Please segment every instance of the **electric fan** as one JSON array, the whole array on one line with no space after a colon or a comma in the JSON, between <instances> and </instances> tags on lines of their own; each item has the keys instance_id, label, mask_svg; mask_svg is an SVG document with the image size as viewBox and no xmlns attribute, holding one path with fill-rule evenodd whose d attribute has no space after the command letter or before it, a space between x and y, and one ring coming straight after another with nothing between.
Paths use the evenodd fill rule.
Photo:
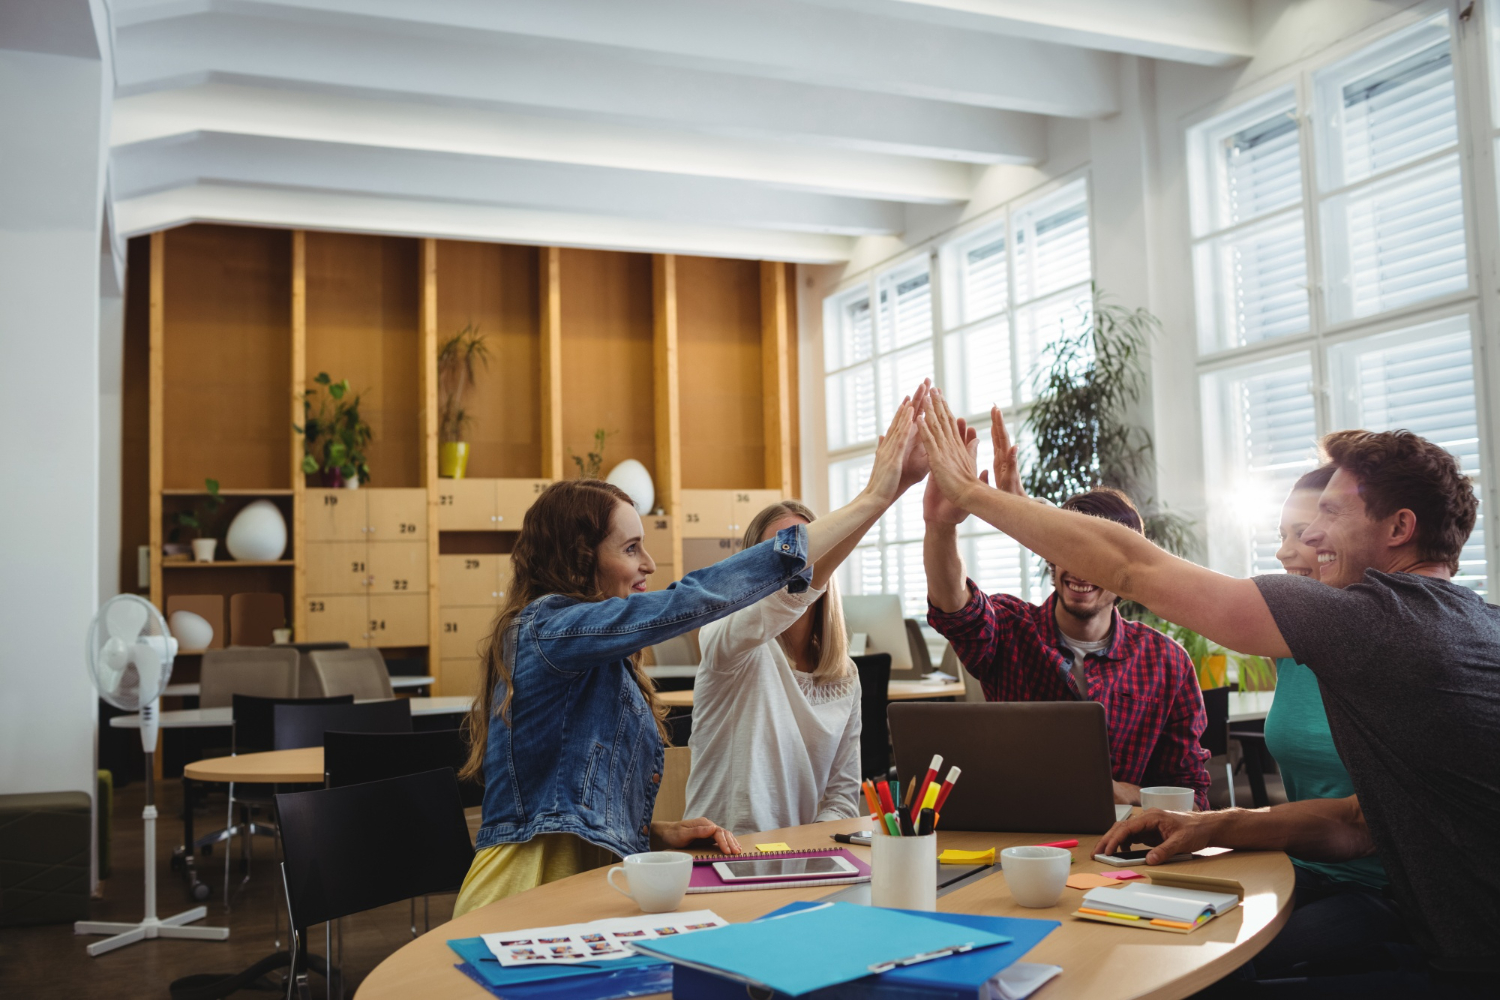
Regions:
<instances>
[{"instance_id":1,"label":"electric fan","mask_svg":"<svg viewBox=\"0 0 1500 1000\"><path fill-rule=\"evenodd\" d=\"M87 953L94 957L143 939L164 938L227 940L229 929L183 926L206 917L207 909L201 906L164 919L156 917L156 852L153 760L159 728L159 700L167 685L177 648L158 609L141 597L127 594L108 599L90 625L86 658L100 697L121 710L139 712L140 732L145 758L146 803L143 810L145 862L145 917L138 923L76 921L74 934L107 934L112 936L87 946Z\"/></svg>"}]
</instances>

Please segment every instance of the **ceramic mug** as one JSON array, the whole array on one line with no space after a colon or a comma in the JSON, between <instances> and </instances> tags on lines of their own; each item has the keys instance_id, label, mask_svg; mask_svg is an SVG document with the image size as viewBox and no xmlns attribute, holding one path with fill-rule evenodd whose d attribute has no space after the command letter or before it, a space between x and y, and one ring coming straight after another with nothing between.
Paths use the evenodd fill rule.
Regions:
<instances>
[{"instance_id":1,"label":"ceramic mug","mask_svg":"<svg viewBox=\"0 0 1500 1000\"><path fill-rule=\"evenodd\" d=\"M643 912L651 913L673 911L679 906L688 888L692 870L692 856L683 852L659 851L633 854L624 858L623 865L611 868L606 877L611 887L634 900ZM622 872L626 875L628 888L623 888L615 882L615 875Z\"/></svg>"},{"instance_id":2,"label":"ceramic mug","mask_svg":"<svg viewBox=\"0 0 1500 1000\"><path fill-rule=\"evenodd\" d=\"M1039 846L1021 846L1004 849L1001 853L1002 868L1012 896L1020 906L1034 908L1042 908L1054 906L1061 898L1073 859L1070 851L1062 848Z\"/></svg>"},{"instance_id":3,"label":"ceramic mug","mask_svg":"<svg viewBox=\"0 0 1500 1000\"><path fill-rule=\"evenodd\" d=\"M1141 788L1140 792L1142 809L1156 808L1170 811L1189 812L1194 811L1195 792L1189 788L1162 786Z\"/></svg>"}]
</instances>

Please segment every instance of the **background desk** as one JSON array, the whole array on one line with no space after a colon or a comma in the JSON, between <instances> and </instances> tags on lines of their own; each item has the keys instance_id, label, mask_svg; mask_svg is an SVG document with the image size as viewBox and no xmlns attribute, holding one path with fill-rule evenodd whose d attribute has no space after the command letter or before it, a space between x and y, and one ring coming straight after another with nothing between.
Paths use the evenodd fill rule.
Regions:
<instances>
[{"instance_id":1,"label":"background desk","mask_svg":"<svg viewBox=\"0 0 1500 1000\"><path fill-rule=\"evenodd\" d=\"M184 767L184 776L194 780L208 782L242 782L300 784L314 783L321 784L324 780L323 747L261 752L206 759L188 764Z\"/></svg>"},{"instance_id":2,"label":"background desk","mask_svg":"<svg viewBox=\"0 0 1500 1000\"><path fill-rule=\"evenodd\" d=\"M924 681L898 681L889 682L887 698L892 701L940 699L945 698L963 698L965 691L961 681L932 682ZM691 708L693 704L693 691L689 690L657 692L657 698L660 703L671 708Z\"/></svg>"},{"instance_id":3,"label":"background desk","mask_svg":"<svg viewBox=\"0 0 1500 1000\"><path fill-rule=\"evenodd\" d=\"M160 725L162 729L229 727L233 722L231 706L203 709L191 709L164 711L160 713ZM409 699L412 717L422 717L466 713L472 705L472 698L468 696L443 696L427 698L417 697ZM133 713L114 717L109 721L112 728L139 729L139 715ZM382 699L361 699L362 702Z\"/></svg>"},{"instance_id":4,"label":"background desk","mask_svg":"<svg viewBox=\"0 0 1500 1000\"><path fill-rule=\"evenodd\" d=\"M1058 919L1063 924L1028 954L1028 960L1060 965L1065 971L1039 995L1048 1000L1186 997L1237 968L1267 944L1289 916L1293 881L1292 867L1283 853L1236 853L1174 865L1172 870L1239 879L1247 891L1244 905L1188 935L1165 934L1080 920L1067 916L1081 901L1082 891L1066 889L1060 905L1047 909L1026 909L1014 904L1002 873L978 879L937 900L941 911ZM639 914L632 901L606 889L603 867L531 890L479 909L439 927L400 949L375 968L359 987L359 1000L395 1000L415 996L441 996L458 1000L487 1000L488 994L452 967L457 960L445 941L492 932ZM825 886L687 896L682 909L706 908L731 921L747 921L795 900L817 899L838 890ZM1088 857L1096 837L1065 832L1029 834L939 832L940 848L975 849L1040 843L1078 835L1074 873L1106 870ZM850 832L868 827L867 817L769 832L740 838L742 843L785 842L794 848L829 847L832 832ZM868 848L852 848L868 860Z\"/></svg>"},{"instance_id":5,"label":"background desk","mask_svg":"<svg viewBox=\"0 0 1500 1000\"><path fill-rule=\"evenodd\" d=\"M401 691L428 688L434 683L435 679L430 676L397 675L390 677L391 686L394 691ZM196 697L200 695L201 685L197 682L184 683L167 685L163 693L166 697Z\"/></svg>"},{"instance_id":6,"label":"background desk","mask_svg":"<svg viewBox=\"0 0 1500 1000\"><path fill-rule=\"evenodd\" d=\"M1274 690L1245 692L1232 691L1229 696L1228 722L1232 723L1262 720L1266 718L1274 699Z\"/></svg>"}]
</instances>

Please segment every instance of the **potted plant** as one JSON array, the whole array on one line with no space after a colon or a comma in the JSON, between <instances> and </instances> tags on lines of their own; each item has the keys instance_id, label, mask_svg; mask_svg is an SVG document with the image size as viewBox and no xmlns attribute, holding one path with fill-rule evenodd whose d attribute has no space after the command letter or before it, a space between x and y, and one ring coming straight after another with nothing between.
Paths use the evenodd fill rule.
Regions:
<instances>
[{"instance_id":1,"label":"potted plant","mask_svg":"<svg viewBox=\"0 0 1500 1000\"><path fill-rule=\"evenodd\" d=\"M598 428L594 434L594 449L587 453L586 458L570 452L570 457L577 467L580 479L595 479L600 478L605 444L609 433L602 428Z\"/></svg>"},{"instance_id":2,"label":"potted plant","mask_svg":"<svg viewBox=\"0 0 1500 1000\"><path fill-rule=\"evenodd\" d=\"M469 447L464 434L473 419L462 406L465 390L475 385L476 367L481 365L487 369L489 357L486 339L471 322L444 342L439 349L437 360L440 441L439 460L439 476L447 478L465 478Z\"/></svg>"},{"instance_id":3,"label":"potted plant","mask_svg":"<svg viewBox=\"0 0 1500 1000\"><path fill-rule=\"evenodd\" d=\"M347 379L334 383L326 372L320 372L314 381L324 392L311 388L304 392L304 424L293 429L304 436L304 458L301 466L306 475L322 474L323 486L354 489L372 479L365 451L374 434L360 414L361 395L350 393L350 385ZM314 397L317 397L317 409L314 413Z\"/></svg>"},{"instance_id":4,"label":"potted plant","mask_svg":"<svg viewBox=\"0 0 1500 1000\"><path fill-rule=\"evenodd\" d=\"M188 511L179 511L172 516L169 541L176 544L185 531L193 533L192 548L195 562L213 562L217 541L212 532L212 527L216 520L217 513L225 501L221 495L219 481L208 477L205 481L206 495Z\"/></svg>"}]
</instances>

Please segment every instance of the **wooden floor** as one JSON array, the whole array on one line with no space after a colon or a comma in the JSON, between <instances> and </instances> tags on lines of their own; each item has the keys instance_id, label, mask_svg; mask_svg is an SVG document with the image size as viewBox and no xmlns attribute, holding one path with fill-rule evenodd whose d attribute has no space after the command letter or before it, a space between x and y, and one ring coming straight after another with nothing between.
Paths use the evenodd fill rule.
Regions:
<instances>
[{"instance_id":1,"label":"wooden floor","mask_svg":"<svg viewBox=\"0 0 1500 1000\"><path fill-rule=\"evenodd\" d=\"M281 906L282 935L286 926L284 903L273 890L274 861L270 839L257 837L251 881L233 900L233 909L226 914L220 897L223 875L222 854L204 859L205 877L215 886L204 925L229 926L231 938L224 942L158 940L138 943L93 959L84 950L90 938L76 937L70 924L0 929L0 997L15 1000L88 997L92 1000L166 998L171 981L195 973L238 972L273 951L273 906ZM90 910L90 920L132 921L141 918L143 902L143 876L141 810L145 798L142 784L135 783L117 792L114 807L114 872ZM379 961L410 939L409 906L405 902L349 917L342 922L348 995ZM181 784L169 781L158 792L158 916L166 917L196 905L188 900L181 877L169 867L170 854L180 839ZM200 834L222 826L224 808L222 795L195 819ZM454 895L430 897L430 913L433 926L450 919ZM323 953L322 927L314 932L313 952ZM314 996L323 996L321 978L313 977ZM422 930L422 903L417 901L418 931ZM470 810L471 832L477 825L477 810ZM231 885L239 881L237 863L232 868ZM243 992L244 997L273 995Z\"/></svg>"}]
</instances>

